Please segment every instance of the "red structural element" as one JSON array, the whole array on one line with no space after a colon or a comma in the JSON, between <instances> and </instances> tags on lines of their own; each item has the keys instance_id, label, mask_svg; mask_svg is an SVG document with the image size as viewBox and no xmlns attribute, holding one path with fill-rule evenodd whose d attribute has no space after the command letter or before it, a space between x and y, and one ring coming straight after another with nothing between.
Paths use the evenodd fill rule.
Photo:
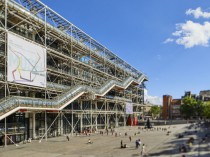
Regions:
<instances>
[{"instance_id":1,"label":"red structural element","mask_svg":"<svg viewBox=\"0 0 210 157\"><path fill-rule=\"evenodd\" d=\"M127 125L131 126L135 126L138 125L138 118L136 117L129 116L127 121Z\"/></svg>"},{"instance_id":2,"label":"red structural element","mask_svg":"<svg viewBox=\"0 0 210 157\"><path fill-rule=\"evenodd\" d=\"M127 121L127 125L132 126L133 124L132 125L132 120L131 116L129 116Z\"/></svg>"},{"instance_id":3,"label":"red structural element","mask_svg":"<svg viewBox=\"0 0 210 157\"><path fill-rule=\"evenodd\" d=\"M46 110L47 113L58 113L58 110Z\"/></svg>"},{"instance_id":4,"label":"red structural element","mask_svg":"<svg viewBox=\"0 0 210 157\"><path fill-rule=\"evenodd\" d=\"M136 125L134 126L138 125L138 119L139 118L135 117L133 119L133 125Z\"/></svg>"},{"instance_id":5,"label":"red structural element","mask_svg":"<svg viewBox=\"0 0 210 157\"><path fill-rule=\"evenodd\" d=\"M28 110L26 109L20 109L19 112L26 112Z\"/></svg>"}]
</instances>

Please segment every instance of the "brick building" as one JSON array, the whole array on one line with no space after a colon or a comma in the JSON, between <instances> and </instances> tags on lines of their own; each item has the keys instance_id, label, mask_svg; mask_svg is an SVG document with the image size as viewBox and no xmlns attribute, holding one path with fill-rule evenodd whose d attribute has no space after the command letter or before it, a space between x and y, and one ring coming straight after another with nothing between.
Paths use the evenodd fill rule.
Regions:
<instances>
[{"instance_id":1,"label":"brick building","mask_svg":"<svg viewBox=\"0 0 210 157\"><path fill-rule=\"evenodd\" d=\"M171 111L170 113L171 109L172 96L168 95L163 95L163 110L162 115L163 119L170 119L171 115Z\"/></svg>"},{"instance_id":2,"label":"brick building","mask_svg":"<svg viewBox=\"0 0 210 157\"><path fill-rule=\"evenodd\" d=\"M198 100L206 102L206 101L210 101L210 90L204 90L199 92L199 95L194 94L193 95L191 91L186 91L184 95L180 98L182 99L173 99L171 95L163 95L163 106L162 115L163 119L181 119L182 117L180 111L180 107L182 104L182 100L186 97L194 98L194 99L198 101Z\"/></svg>"}]
</instances>

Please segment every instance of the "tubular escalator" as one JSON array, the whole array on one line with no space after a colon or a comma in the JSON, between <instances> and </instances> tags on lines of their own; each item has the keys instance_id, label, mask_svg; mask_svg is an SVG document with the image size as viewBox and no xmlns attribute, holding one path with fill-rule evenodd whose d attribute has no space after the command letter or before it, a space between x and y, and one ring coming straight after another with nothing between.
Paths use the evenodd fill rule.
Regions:
<instances>
[{"instance_id":1,"label":"tubular escalator","mask_svg":"<svg viewBox=\"0 0 210 157\"><path fill-rule=\"evenodd\" d=\"M140 84L142 81L147 80L147 79L146 75L141 74L137 80L131 77L127 77L123 82L119 82L114 80L110 80L105 83L101 88L97 89L90 87L91 86L81 85L75 86L71 88L64 93L60 95L53 99L43 99L27 97L13 96L6 97L1 100L3 101L0 101L0 120L17 111L20 109L29 109L46 110L50 109L55 110L61 110L66 107L66 106L85 93L89 93L95 96L95 95L99 96L103 96L114 87L116 86L125 89L133 82Z\"/></svg>"}]
</instances>

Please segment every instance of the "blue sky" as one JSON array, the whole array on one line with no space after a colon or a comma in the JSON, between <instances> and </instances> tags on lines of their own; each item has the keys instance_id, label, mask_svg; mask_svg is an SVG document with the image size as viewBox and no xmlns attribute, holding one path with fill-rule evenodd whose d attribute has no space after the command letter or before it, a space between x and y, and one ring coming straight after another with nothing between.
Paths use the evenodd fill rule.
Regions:
<instances>
[{"instance_id":1,"label":"blue sky","mask_svg":"<svg viewBox=\"0 0 210 157\"><path fill-rule=\"evenodd\" d=\"M150 78L146 84L149 95L162 98L162 95L167 94L171 95L175 98L179 98L183 95L185 91L191 91L196 94L201 90L205 90L210 89L210 50L209 46L210 32L210 16L208 16L210 11L210 3L205 0L78 0L74 1L66 0L43 0L44 3L81 29L108 48L134 67L143 72Z\"/></svg>"}]
</instances>

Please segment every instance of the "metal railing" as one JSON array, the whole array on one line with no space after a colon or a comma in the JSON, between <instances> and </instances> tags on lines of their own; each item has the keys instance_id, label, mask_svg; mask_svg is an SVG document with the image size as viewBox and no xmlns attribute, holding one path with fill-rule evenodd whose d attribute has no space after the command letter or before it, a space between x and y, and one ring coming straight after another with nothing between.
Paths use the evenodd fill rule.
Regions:
<instances>
[{"instance_id":1,"label":"metal railing","mask_svg":"<svg viewBox=\"0 0 210 157\"><path fill-rule=\"evenodd\" d=\"M37 108L35 107L44 108L56 108L59 110L64 104L69 103L77 96L82 93L90 93L94 95L97 95L104 96L112 87L117 86L123 88L125 88L133 82L140 83L146 78L144 76L140 76L138 80L135 79L131 77L126 78L121 84L120 82L113 80L111 80L107 83L103 85L100 89L96 89L89 86L83 85L81 85L75 86L66 92L57 97L53 99L45 99L26 97L14 96L10 96L3 99L0 103L0 115L2 115L8 112L17 107L30 107Z\"/></svg>"}]
</instances>

